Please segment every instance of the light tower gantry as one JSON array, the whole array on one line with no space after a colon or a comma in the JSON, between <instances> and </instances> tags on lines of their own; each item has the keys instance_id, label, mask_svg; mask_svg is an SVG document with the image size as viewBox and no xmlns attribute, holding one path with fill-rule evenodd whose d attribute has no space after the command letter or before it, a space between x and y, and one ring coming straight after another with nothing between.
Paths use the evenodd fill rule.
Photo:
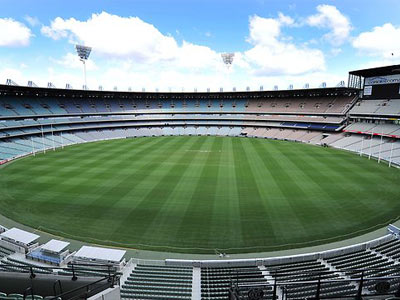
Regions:
<instances>
[{"instance_id":1,"label":"light tower gantry","mask_svg":"<svg viewBox=\"0 0 400 300\"><path fill-rule=\"evenodd\" d=\"M84 71L84 89L87 89L86 70L86 60L88 59L92 49L91 47L84 46L80 45L76 45L76 50L81 62L83 63Z\"/></svg>"},{"instance_id":2,"label":"light tower gantry","mask_svg":"<svg viewBox=\"0 0 400 300\"><path fill-rule=\"evenodd\" d=\"M235 54L233 53L222 53L221 56L224 63L227 67L229 69L233 62L233 61Z\"/></svg>"}]
</instances>

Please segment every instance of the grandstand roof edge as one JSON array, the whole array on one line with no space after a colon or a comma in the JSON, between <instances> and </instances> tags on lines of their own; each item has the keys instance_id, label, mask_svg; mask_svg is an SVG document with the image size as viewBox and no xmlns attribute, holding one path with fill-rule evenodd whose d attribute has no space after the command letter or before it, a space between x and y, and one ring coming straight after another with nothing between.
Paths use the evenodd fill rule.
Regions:
<instances>
[{"instance_id":1,"label":"grandstand roof edge","mask_svg":"<svg viewBox=\"0 0 400 300\"><path fill-rule=\"evenodd\" d=\"M349 74L352 75L364 77L383 76L385 75L400 74L400 64L396 65L394 65L379 67L365 69L350 71Z\"/></svg>"},{"instance_id":2,"label":"grandstand roof edge","mask_svg":"<svg viewBox=\"0 0 400 300\"><path fill-rule=\"evenodd\" d=\"M259 91L215 92L150 92L108 91L86 90L72 90L52 88L33 87L23 86L0 85L0 96L5 94L19 96L57 97L75 97L112 98L146 98L150 99L155 98L172 98L176 99L185 98L189 99L204 98L240 98L245 96L249 98L260 98L264 96L274 97L290 97L315 96L322 96L334 93L345 94L354 92L358 89L343 87L334 87L324 88L304 89L269 91Z\"/></svg>"}]
</instances>

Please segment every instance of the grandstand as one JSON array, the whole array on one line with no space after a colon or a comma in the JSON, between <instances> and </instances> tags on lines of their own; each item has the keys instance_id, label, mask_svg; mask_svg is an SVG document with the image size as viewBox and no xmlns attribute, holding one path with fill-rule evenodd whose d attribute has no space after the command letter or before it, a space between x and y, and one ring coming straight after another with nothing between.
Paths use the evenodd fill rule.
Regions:
<instances>
[{"instance_id":1,"label":"grandstand","mask_svg":"<svg viewBox=\"0 0 400 300\"><path fill-rule=\"evenodd\" d=\"M379 85L370 95L366 95L362 86L282 91L207 93L143 93L53 89L0 85L0 164L5 164L14 159L76 144L115 139L168 136L227 136L241 138L260 138L293 141L342 149L395 165L400 165L400 95L387 95ZM58 241L45 246L37 244L38 235L22 235L30 237L23 244L19 229L4 229L0 243L0 299L25 299L27 294L17 286L6 286L7 279L20 277L24 280L43 280L50 286L55 279L77 278L87 285L100 284L102 290L117 289L121 299L250 299L248 293L258 293L260 299L337 299L400 294L400 244L398 232L393 232L371 241L337 249L292 256L237 260L141 260L127 256L119 250L84 249L80 252L69 251L67 243ZM31 298L38 300L57 297L62 294L38 286ZM362 77L364 82L383 69L351 71L350 76ZM400 66L393 66L387 70L391 72Z\"/></svg>"},{"instance_id":2,"label":"grandstand","mask_svg":"<svg viewBox=\"0 0 400 300\"><path fill-rule=\"evenodd\" d=\"M233 136L246 135L318 143L323 139L322 132L336 132L344 127L346 113L357 99L355 90L343 88L323 89L300 91L284 91L243 93L205 94L198 93L192 94L116 93L112 95L105 93L66 90L29 88L10 86L1 86L0 91L0 137L1 141L0 152L0 160L6 160L36 151L55 148L77 143L116 138L169 135L210 135ZM83 98L82 92L87 94L88 99Z\"/></svg>"}]
</instances>

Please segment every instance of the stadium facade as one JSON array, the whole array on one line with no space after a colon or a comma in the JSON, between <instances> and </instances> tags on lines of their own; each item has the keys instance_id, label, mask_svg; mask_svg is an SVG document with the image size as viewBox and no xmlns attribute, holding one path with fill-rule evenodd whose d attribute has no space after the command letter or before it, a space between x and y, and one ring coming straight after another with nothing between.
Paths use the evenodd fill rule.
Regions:
<instances>
[{"instance_id":1,"label":"stadium facade","mask_svg":"<svg viewBox=\"0 0 400 300\"><path fill-rule=\"evenodd\" d=\"M153 136L188 135L210 135L274 139L294 141L342 149L383 161L392 166L400 165L400 65L349 72L349 87L275 91L203 93L165 93L71 90L4 85L0 85L0 164L5 164L17 158L69 145L101 140ZM351 298L364 299L394 295L400 296L400 244L397 227L393 226L388 234L371 241L338 249L284 257L230 260L223 257L212 260L185 260L173 259L150 261L125 256L125 252L108 251L100 248L86 248L70 253L66 244L56 240L45 246L37 242L38 236L14 229L3 228L0 243L0 290L2 299L16 299L37 295L70 299L81 293L91 296L102 290L109 291L109 297L129 299L243 299L336 299ZM72 282L85 286L86 291L80 290ZM76 291L68 294L67 289Z\"/></svg>"}]
</instances>

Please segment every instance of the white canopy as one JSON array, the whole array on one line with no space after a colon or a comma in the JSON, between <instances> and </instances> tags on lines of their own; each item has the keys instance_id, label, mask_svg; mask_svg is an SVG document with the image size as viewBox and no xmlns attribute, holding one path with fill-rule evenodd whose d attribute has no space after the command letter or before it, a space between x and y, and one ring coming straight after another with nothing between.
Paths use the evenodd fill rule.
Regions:
<instances>
[{"instance_id":1,"label":"white canopy","mask_svg":"<svg viewBox=\"0 0 400 300\"><path fill-rule=\"evenodd\" d=\"M64 250L70 243L59 240L52 239L41 247L41 249L49 252L58 253Z\"/></svg>"},{"instance_id":2,"label":"white canopy","mask_svg":"<svg viewBox=\"0 0 400 300\"><path fill-rule=\"evenodd\" d=\"M1 237L4 237L12 240L19 243L27 245L33 242L39 238L41 236L16 228L12 228L0 234Z\"/></svg>"},{"instance_id":3,"label":"white canopy","mask_svg":"<svg viewBox=\"0 0 400 300\"><path fill-rule=\"evenodd\" d=\"M112 249L108 248L93 247L89 246L83 246L74 256L74 257L86 259L97 260L109 261L113 262L117 262L119 263L122 259L126 252L125 250Z\"/></svg>"}]
</instances>

